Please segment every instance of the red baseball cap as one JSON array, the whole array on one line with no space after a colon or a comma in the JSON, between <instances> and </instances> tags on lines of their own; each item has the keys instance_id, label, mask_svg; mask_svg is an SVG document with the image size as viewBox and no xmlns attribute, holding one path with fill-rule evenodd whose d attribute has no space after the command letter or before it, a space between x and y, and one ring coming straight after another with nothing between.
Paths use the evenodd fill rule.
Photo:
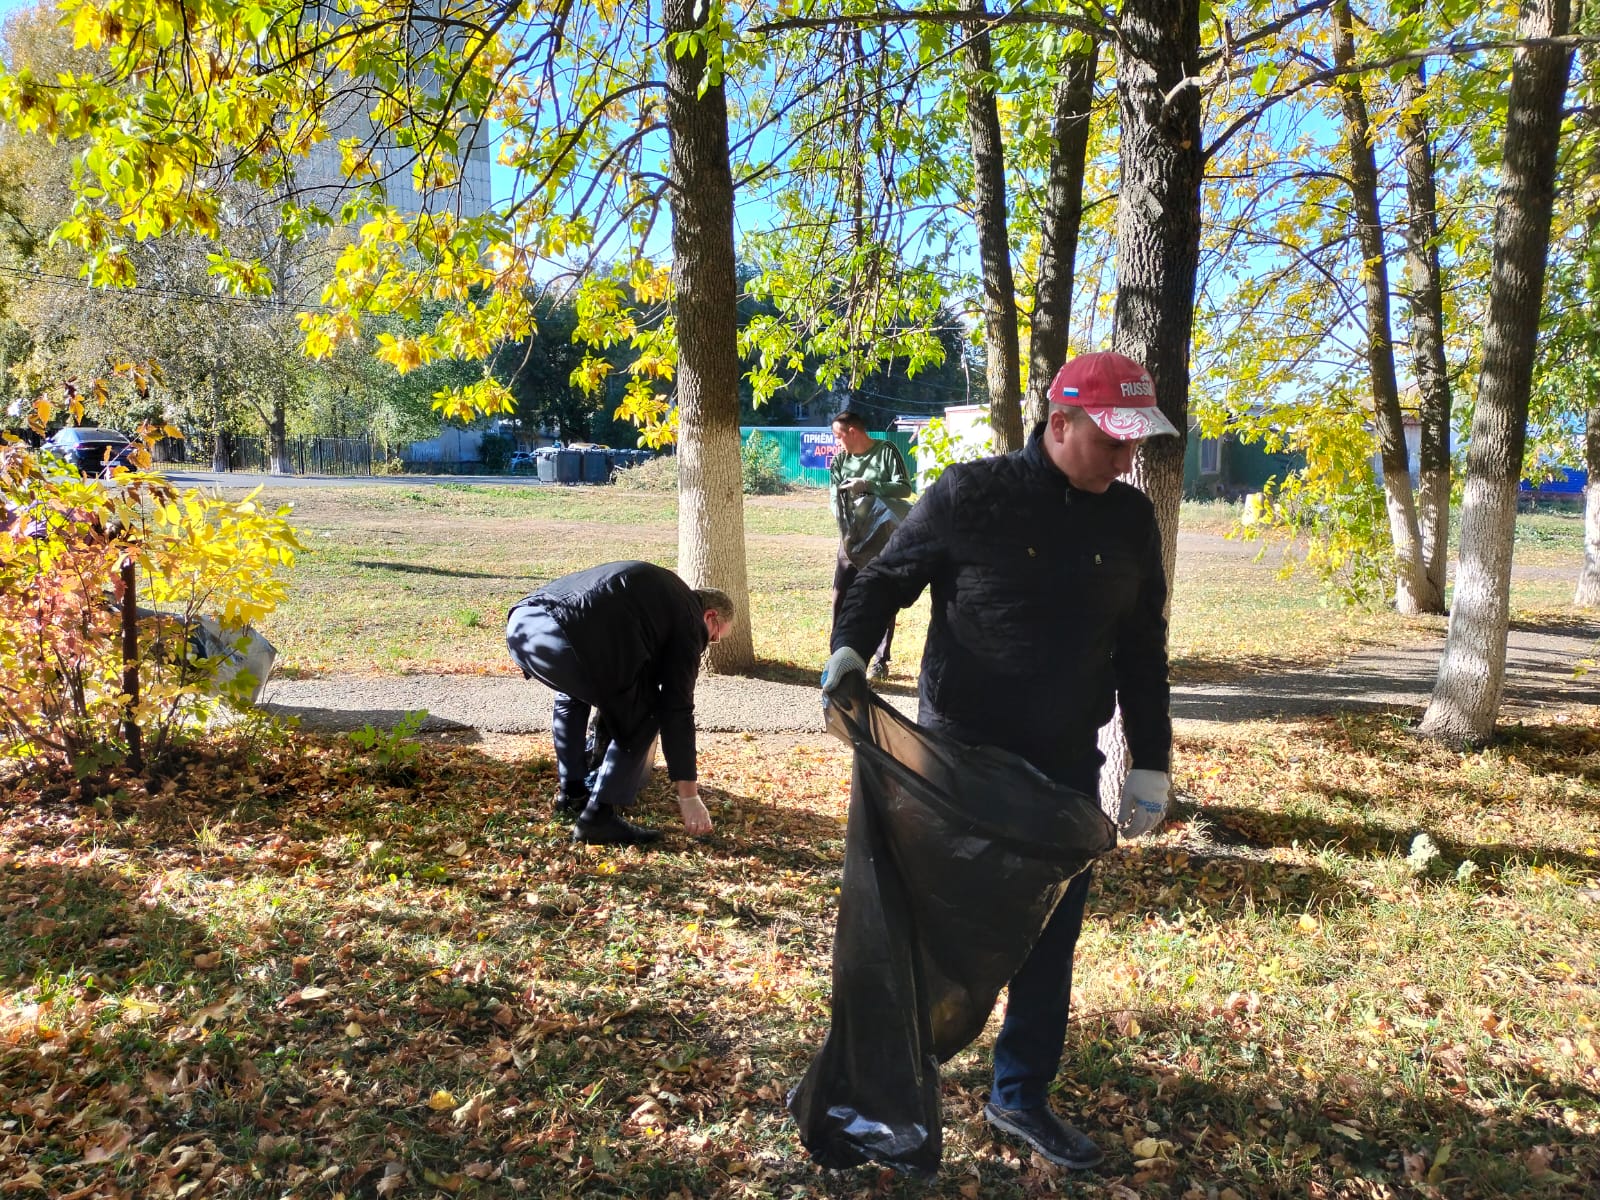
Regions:
<instances>
[{"instance_id":1,"label":"red baseball cap","mask_svg":"<svg viewBox=\"0 0 1600 1200\"><path fill-rule=\"evenodd\" d=\"M1068 361L1056 375L1050 386L1048 396L1051 403L1082 408L1102 431L1113 438L1128 441L1163 435L1176 435L1178 431L1157 406L1153 381L1143 366L1121 354L1107 351L1080 355Z\"/></svg>"}]
</instances>

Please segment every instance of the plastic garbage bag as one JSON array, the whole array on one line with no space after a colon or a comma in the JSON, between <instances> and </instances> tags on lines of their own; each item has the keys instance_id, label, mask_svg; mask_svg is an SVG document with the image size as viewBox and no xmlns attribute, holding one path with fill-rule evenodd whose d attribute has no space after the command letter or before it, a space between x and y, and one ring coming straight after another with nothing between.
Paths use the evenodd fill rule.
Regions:
<instances>
[{"instance_id":1,"label":"plastic garbage bag","mask_svg":"<svg viewBox=\"0 0 1600 1200\"><path fill-rule=\"evenodd\" d=\"M938 1068L982 1031L1000 991L1024 961L1073 876L1116 844L1115 829L1094 798L1053 782L1021 758L993 747L975 748L913 724L873 694L859 675L848 677L824 707L828 730L854 747L851 799L833 962L832 1024L826 1040L788 1102L808 1152L822 1166L841 1169L873 1160L908 1174L936 1174L942 1150Z\"/></svg>"},{"instance_id":2,"label":"plastic garbage bag","mask_svg":"<svg viewBox=\"0 0 1600 1200\"><path fill-rule=\"evenodd\" d=\"M857 496L841 492L837 512L841 542L846 558L857 568L865 567L881 552L905 513L878 496L870 493Z\"/></svg>"},{"instance_id":3,"label":"plastic garbage bag","mask_svg":"<svg viewBox=\"0 0 1600 1200\"><path fill-rule=\"evenodd\" d=\"M219 692L238 681L238 686L243 689L243 696L253 704L260 702L276 657L276 648L251 626L232 629L226 628L213 618L201 615L189 631L190 643L202 657L219 659L213 678L214 689Z\"/></svg>"},{"instance_id":4,"label":"plastic garbage bag","mask_svg":"<svg viewBox=\"0 0 1600 1200\"><path fill-rule=\"evenodd\" d=\"M180 639L189 660L217 660L208 690L219 695L226 691L253 704L259 704L276 657L275 647L252 627L226 628L214 618L202 615L186 622L176 615L140 607L138 617L158 646L164 641Z\"/></svg>"}]
</instances>

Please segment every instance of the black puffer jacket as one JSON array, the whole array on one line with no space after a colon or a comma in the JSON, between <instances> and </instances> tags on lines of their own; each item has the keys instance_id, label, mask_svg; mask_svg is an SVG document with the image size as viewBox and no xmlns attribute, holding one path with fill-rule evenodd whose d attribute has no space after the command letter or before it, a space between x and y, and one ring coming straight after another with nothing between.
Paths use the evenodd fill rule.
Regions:
<instances>
[{"instance_id":1,"label":"black puffer jacket","mask_svg":"<svg viewBox=\"0 0 1600 1200\"><path fill-rule=\"evenodd\" d=\"M513 606L512 612L526 605L540 605L561 628L588 675L611 735L623 746L633 746L654 718L659 722L662 749L672 781L697 779L693 694L701 660L709 639L702 608L690 587L671 570L639 560L605 564L555 579Z\"/></svg>"},{"instance_id":2,"label":"black puffer jacket","mask_svg":"<svg viewBox=\"0 0 1600 1200\"><path fill-rule=\"evenodd\" d=\"M970 743L1000 746L1022 756L1055 780L1088 791L1102 762L1095 738L1120 699L1133 767L1167 771L1171 740L1164 608L1166 587L1152 505L1139 490L1117 481L1102 495L1080 491L1047 459L1037 430L1021 452L950 467L918 502L879 557L863 571L843 598L832 647L850 646L864 657L879 641L892 614L932 587L932 616L921 670L919 722Z\"/></svg>"}]
</instances>

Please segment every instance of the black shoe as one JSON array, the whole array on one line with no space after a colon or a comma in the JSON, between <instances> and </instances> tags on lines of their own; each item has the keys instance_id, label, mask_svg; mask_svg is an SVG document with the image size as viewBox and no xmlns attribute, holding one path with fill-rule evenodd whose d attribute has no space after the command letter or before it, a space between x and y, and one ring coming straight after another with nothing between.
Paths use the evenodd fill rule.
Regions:
<instances>
[{"instance_id":1,"label":"black shoe","mask_svg":"<svg viewBox=\"0 0 1600 1200\"><path fill-rule=\"evenodd\" d=\"M1085 1134L1060 1120L1047 1105L1024 1109L1006 1109L989 1102L983 1111L987 1121L996 1128L1020 1138L1050 1162L1069 1169L1080 1170L1092 1168L1102 1162L1104 1155L1100 1148Z\"/></svg>"},{"instance_id":2,"label":"black shoe","mask_svg":"<svg viewBox=\"0 0 1600 1200\"><path fill-rule=\"evenodd\" d=\"M659 830L641 826L629 822L613 810L606 817L592 821L581 815L573 826L572 837L573 842L593 844L639 845L653 843L662 836Z\"/></svg>"},{"instance_id":3,"label":"black shoe","mask_svg":"<svg viewBox=\"0 0 1600 1200\"><path fill-rule=\"evenodd\" d=\"M878 658L873 661L869 670L869 680L886 680L890 674L888 659Z\"/></svg>"},{"instance_id":4,"label":"black shoe","mask_svg":"<svg viewBox=\"0 0 1600 1200\"><path fill-rule=\"evenodd\" d=\"M588 801L588 796L584 793L571 794L562 792L558 792L554 800L553 813L556 817L569 819L578 816L584 809Z\"/></svg>"}]
</instances>

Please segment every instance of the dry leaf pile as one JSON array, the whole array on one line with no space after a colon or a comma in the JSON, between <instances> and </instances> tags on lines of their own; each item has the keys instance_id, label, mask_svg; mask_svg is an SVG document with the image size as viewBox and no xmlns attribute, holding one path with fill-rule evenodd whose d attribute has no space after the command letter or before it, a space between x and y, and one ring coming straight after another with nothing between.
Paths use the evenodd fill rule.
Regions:
<instances>
[{"instance_id":1,"label":"dry leaf pile","mask_svg":"<svg viewBox=\"0 0 1600 1200\"><path fill-rule=\"evenodd\" d=\"M989 1036L946 1067L946 1170L927 1188L872 1170L829 1175L804 1159L782 1104L827 1027L831 943L850 768L840 747L725 738L704 749L701 770L718 833L704 845L681 836L663 783L646 794L646 815L670 831L655 853L575 847L547 814L555 772L531 742L513 754L435 742L381 765L346 741L247 728L188 758L168 780L46 786L13 775L0 799L0 1196L69 1198L550 1196L1059 1195L1175 1198L1592 1196L1600 1178L1600 935L1600 738L1587 710L1516 730L1500 750L1465 756L1420 746L1386 717L1241 728L1179 748L1180 805L1165 833L1101 863L1076 973L1077 999L1057 1104L1109 1148L1102 1172L1067 1176L985 1128ZM1411 853L1425 831L1435 853Z\"/></svg>"}]
</instances>

